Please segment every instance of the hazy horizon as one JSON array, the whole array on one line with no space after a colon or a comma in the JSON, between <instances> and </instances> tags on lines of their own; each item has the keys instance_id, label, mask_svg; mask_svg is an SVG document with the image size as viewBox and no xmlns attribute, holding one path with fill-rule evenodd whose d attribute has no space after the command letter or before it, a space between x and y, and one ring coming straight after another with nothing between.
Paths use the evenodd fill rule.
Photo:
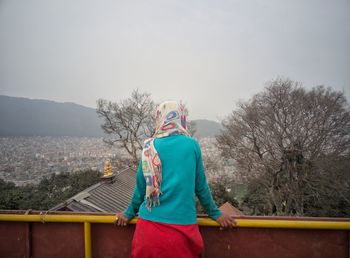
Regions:
<instances>
[{"instance_id":1,"label":"hazy horizon","mask_svg":"<svg viewBox=\"0 0 350 258\"><path fill-rule=\"evenodd\" d=\"M97 107L90 107L79 103L73 102L65 102L53 100L48 99L30 98L18 96L13 96L0 94L0 97L5 96L3 97L18 98L22 98L35 101L46 101L53 102L57 104L73 104L87 108L97 109L95 108ZM190 118L189 121L194 120L207 120L213 122L219 123L222 121L216 121L212 119L204 118Z\"/></svg>"},{"instance_id":2,"label":"hazy horizon","mask_svg":"<svg viewBox=\"0 0 350 258\"><path fill-rule=\"evenodd\" d=\"M344 0L328 1L324 0L266 1L257 0L245 1L169 1L91 1L75 0L50 1L38 0L18 1L2 0L0 6L0 95L50 100L58 102L71 102L96 109L96 100L100 98L116 101L129 97L133 89L151 93L154 100L158 102L168 99L183 100L188 106L191 119L208 119L218 121L230 113L239 99L246 100L263 89L267 82L280 76L303 83L307 89L321 84L344 92L350 100L350 1Z\"/></svg>"}]
</instances>

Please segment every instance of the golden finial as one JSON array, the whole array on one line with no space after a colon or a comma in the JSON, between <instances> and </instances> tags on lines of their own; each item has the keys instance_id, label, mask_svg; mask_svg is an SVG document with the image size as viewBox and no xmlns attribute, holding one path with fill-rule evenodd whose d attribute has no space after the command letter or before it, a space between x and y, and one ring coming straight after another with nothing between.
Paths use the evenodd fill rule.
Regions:
<instances>
[{"instance_id":1,"label":"golden finial","mask_svg":"<svg viewBox=\"0 0 350 258\"><path fill-rule=\"evenodd\" d=\"M113 172L112 171L112 165L110 160L106 160L104 166L104 173L103 177L107 177L112 176Z\"/></svg>"}]
</instances>

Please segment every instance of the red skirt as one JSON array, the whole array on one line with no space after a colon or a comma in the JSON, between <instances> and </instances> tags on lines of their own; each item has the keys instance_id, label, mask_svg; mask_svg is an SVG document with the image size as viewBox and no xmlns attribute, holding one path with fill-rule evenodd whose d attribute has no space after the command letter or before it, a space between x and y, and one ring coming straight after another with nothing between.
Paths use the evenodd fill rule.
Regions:
<instances>
[{"instance_id":1,"label":"red skirt","mask_svg":"<svg viewBox=\"0 0 350 258\"><path fill-rule=\"evenodd\" d=\"M199 231L198 225L177 225L164 223L154 222L138 218L132 244L132 258L198 258L203 248L203 240Z\"/></svg>"}]
</instances>

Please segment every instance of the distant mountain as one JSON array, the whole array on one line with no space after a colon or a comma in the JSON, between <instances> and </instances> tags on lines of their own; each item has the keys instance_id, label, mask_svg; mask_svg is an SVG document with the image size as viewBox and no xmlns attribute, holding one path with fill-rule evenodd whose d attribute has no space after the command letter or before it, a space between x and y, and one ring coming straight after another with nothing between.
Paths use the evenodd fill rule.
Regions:
<instances>
[{"instance_id":1,"label":"distant mountain","mask_svg":"<svg viewBox=\"0 0 350 258\"><path fill-rule=\"evenodd\" d=\"M214 121L202 119L198 119L200 120L193 120L196 124L196 130L197 128L196 134L197 136L202 137L213 137L219 134L221 128L221 124Z\"/></svg>"},{"instance_id":2,"label":"distant mountain","mask_svg":"<svg viewBox=\"0 0 350 258\"><path fill-rule=\"evenodd\" d=\"M16 97L12 97L0 95L0 136L67 136L90 137L100 137L105 135L101 129L102 119L98 117L95 109L72 103L60 103L53 101L22 98ZM221 125L217 122L206 120L193 120L196 124L197 132L197 136L204 137L211 137L215 135L219 132Z\"/></svg>"},{"instance_id":3,"label":"distant mountain","mask_svg":"<svg viewBox=\"0 0 350 258\"><path fill-rule=\"evenodd\" d=\"M95 136L103 136L103 132L100 126L102 120L98 117L96 112L94 109L71 103L60 103L52 101L31 99L5 96L0 95L0 136L84 136L88 137Z\"/></svg>"}]
</instances>

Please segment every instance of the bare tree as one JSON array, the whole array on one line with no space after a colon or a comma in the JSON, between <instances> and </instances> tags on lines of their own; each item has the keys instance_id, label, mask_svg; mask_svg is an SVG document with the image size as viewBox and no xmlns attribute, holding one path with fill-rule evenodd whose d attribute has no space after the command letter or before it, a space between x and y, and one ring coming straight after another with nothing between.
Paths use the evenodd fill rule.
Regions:
<instances>
[{"instance_id":1,"label":"bare tree","mask_svg":"<svg viewBox=\"0 0 350 258\"><path fill-rule=\"evenodd\" d=\"M106 143L113 145L113 144L117 144L125 149L132 158L134 164L137 164L139 160L139 151L142 150L144 139L151 136L154 131L154 116L155 104L148 93L141 93L137 90L134 90L130 98L117 102L113 102L102 99L97 100L97 113L105 120L101 127L110 137L104 139Z\"/></svg>"},{"instance_id":2,"label":"bare tree","mask_svg":"<svg viewBox=\"0 0 350 258\"><path fill-rule=\"evenodd\" d=\"M299 84L288 79L277 79L269 83L265 90L246 102L239 103L237 108L223 122L223 130L217 138L219 148L224 156L232 158L237 169L250 185L251 189L260 195L264 204L262 208L263 213L283 215L304 214L311 196L317 196L323 189L336 186L332 180L324 177L323 169L332 169L332 162L337 159L349 157L350 147L350 115L349 106L343 93L320 86L307 91ZM327 158L328 164L322 168L318 165ZM336 191L340 192L346 189L342 188ZM315 184L316 177L319 182ZM349 177L349 173L343 176Z\"/></svg>"}]
</instances>

